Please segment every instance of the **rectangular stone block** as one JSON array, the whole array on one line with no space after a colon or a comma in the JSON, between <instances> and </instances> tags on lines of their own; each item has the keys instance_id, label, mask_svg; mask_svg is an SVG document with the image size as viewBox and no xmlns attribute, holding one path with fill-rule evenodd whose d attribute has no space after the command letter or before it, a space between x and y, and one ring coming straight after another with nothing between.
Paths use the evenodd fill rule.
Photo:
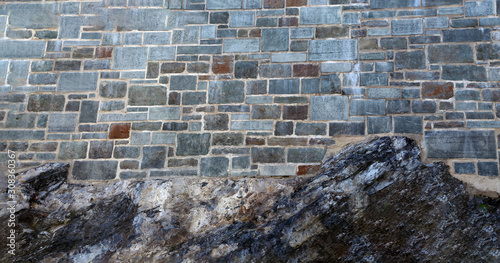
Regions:
<instances>
[{"instance_id":1,"label":"rectangular stone block","mask_svg":"<svg viewBox=\"0 0 500 263\"><path fill-rule=\"evenodd\" d=\"M150 61L155 60L174 60L175 58L175 47L166 46L168 47L161 46L163 47L149 47L149 58L148 58ZM147 66L145 60L144 62L140 61L141 65L140 66L144 65L145 66L140 68L143 69ZM179 47L179 54L183 54L180 51L182 47Z\"/></svg>"},{"instance_id":2,"label":"rectangular stone block","mask_svg":"<svg viewBox=\"0 0 500 263\"><path fill-rule=\"evenodd\" d=\"M297 94L299 93L300 83L299 79L280 79L276 80L274 79L269 81L269 94Z\"/></svg>"},{"instance_id":3,"label":"rectangular stone block","mask_svg":"<svg viewBox=\"0 0 500 263\"><path fill-rule=\"evenodd\" d=\"M408 19L392 20L392 34L395 35L414 35L423 34L423 19L418 18L416 19Z\"/></svg>"},{"instance_id":4,"label":"rectangular stone block","mask_svg":"<svg viewBox=\"0 0 500 263\"><path fill-rule=\"evenodd\" d=\"M402 8L409 7L407 8L415 7L419 7L420 5L419 1L409 0L371 0L370 5L371 9L383 9L398 8Z\"/></svg>"},{"instance_id":5,"label":"rectangular stone block","mask_svg":"<svg viewBox=\"0 0 500 263\"><path fill-rule=\"evenodd\" d=\"M78 114L76 113L51 113L50 116L48 125L49 131L50 132L74 132L76 129L78 118Z\"/></svg>"},{"instance_id":6,"label":"rectangular stone block","mask_svg":"<svg viewBox=\"0 0 500 263\"><path fill-rule=\"evenodd\" d=\"M291 77L291 66L287 64L267 64L265 65L261 65L259 71L260 76L266 78L282 78Z\"/></svg>"},{"instance_id":7,"label":"rectangular stone block","mask_svg":"<svg viewBox=\"0 0 500 263\"><path fill-rule=\"evenodd\" d=\"M388 74L386 73L361 73L360 76L360 85L363 86L388 86Z\"/></svg>"},{"instance_id":8,"label":"rectangular stone block","mask_svg":"<svg viewBox=\"0 0 500 263\"><path fill-rule=\"evenodd\" d=\"M332 73L341 72L345 73L353 71L352 70L352 64L350 63L338 63L324 62L326 63L321 63L321 72L324 73Z\"/></svg>"},{"instance_id":9,"label":"rectangular stone block","mask_svg":"<svg viewBox=\"0 0 500 263\"><path fill-rule=\"evenodd\" d=\"M258 39L225 39L224 42L223 47L224 53L242 53L255 52L259 52L260 48L260 40Z\"/></svg>"},{"instance_id":10,"label":"rectangular stone block","mask_svg":"<svg viewBox=\"0 0 500 263\"><path fill-rule=\"evenodd\" d=\"M443 30L443 42L472 42L491 41L491 29L487 28L483 28L481 29L465 29L447 30Z\"/></svg>"},{"instance_id":11,"label":"rectangular stone block","mask_svg":"<svg viewBox=\"0 0 500 263\"><path fill-rule=\"evenodd\" d=\"M476 52L478 61L479 60L489 60L500 59L500 45L498 44L481 44L476 46Z\"/></svg>"},{"instance_id":12,"label":"rectangular stone block","mask_svg":"<svg viewBox=\"0 0 500 263\"><path fill-rule=\"evenodd\" d=\"M149 119L152 120L179 120L181 115L180 108L181 107L151 107L149 111Z\"/></svg>"},{"instance_id":13,"label":"rectangular stone block","mask_svg":"<svg viewBox=\"0 0 500 263\"><path fill-rule=\"evenodd\" d=\"M460 66L442 65L442 79L447 80L459 80L480 81L486 81L487 79L486 68L479 66Z\"/></svg>"},{"instance_id":14,"label":"rectangular stone block","mask_svg":"<svg viewBox=\"0 0 500 263\"><path fill-rule=\"evenodd\" d=\"M193 75L173 75L175 76L171 76L171 80L170 87L171 90L196 90L196 87L197 77Z\"/></svg>"},{"instance_id":15,"label":"rectangular stone block","mask_svg":"<svg viewBox=\"0 0 500 263\"><path fill-rule=\"evenodd\" d=\"M487 0L485 1L481 1L465 2L465 16L468 17L473 17L484 16L493 15L495 14L494 1L492 0Z\"/></svg>"},{"instance_id":16,"label":"rectangular stone block","mask_svg":"<svg viewBox=\"0 0 500 263\"><path fill-rule=\"evenodd\" d=\"M421 134L423 133L423 120L421 116L395 116L393 117L394 125L394 132L397 133Z\"/></svg>"},{"instance_id":17,"label":"rectangular stone block","mask_svg":"<svg viewBox=\"0 0 500 263\"><path fill-rule=\"evenodd\" d=\"M277 28L275 29L263 29L262 32L262 51L286 51L288 50L289 42L289 29L287 28Z\"/></svg>"},{"instance_id":18,"label":"rectangular stone block","mask_svg":"<svg viewBox=\"0 0 500 263\"><path fill-rule=\"evenodd\" d=\"M35 29L50 28L57 28L59 24L59 7L58 3L43 3L39 4L37 3L25 4L22 3L18 4L8 4L6 10L10 11L9 21L9 25L15 27Z\"/></svg>"},{"instance_id":19,"label":"rectangular stone block","mask_svg":"<svg viewBox=\"0 0 500 263\"><path fill-rule=\"evenodd\" d=\"M344 96L312 96L310 99L310 120L348 120L348 98Z\"/></svg>"},{"instance_id":20,"label":"rectangular stone block","mask_svg":"<svg viewBox=\"0 0 500 263\"><path fill-rule=\"evenodd\" d=\"M232 11L234 12L230 12L229 26L232 27L253 27L255 24L255 12L253 11Z\"/></svg>"},{"instance_id":21,"label":"rectangular stone block","mask_svg":"<svg viewBox=\"0 0 500 263\"><path fill-rule=\"evenodd\" d=\"M165 87L161 86L131 86L129 89L128 99L129 97L129 106L137 106L150 105L148 106L157 105L165 105L167 100L167 92Z\"/></svg>"},{"instance_id":22,"label":"rectangular stone block","mask_svg":"<svg viewBox=\"0 0 500 263\"><path fill-rule=\"evenodd\" d=\"M242 9L243 1L241 0L207 0L206 4L206 8L210 10L223 9Z\"/></svg>"},{"instance_id":23,"label":"rectangular stone block","mask_svg":"<svg viewBox=\"0 0 500 263\"><path fill-rule=\"evenodd\" d=\"M236 131L243 130L241 131L248 130L265 130L272 131L274 127L274 121L269 121L265 120L267 121L231 121L231 124L230 129Z\"/></svg>"},{"instance_id":24,"label":"rectangular stone block","mask_svg":"<svg viewBox=\"0 0 500 263\"><path fill-rule=\"evenodd\" d=\"M145 33L144 34L144 39L143 44L146 45L169 45L170 43L171 32L147 32Z\"/></svg>"},{"instance_id":25,"label":"rectangular stone block","mask_svg":"<svg viewBox=\"0 0 500 263\"><path fill-rule=\"evenodd\" d=\"M309 25L313 24L317 25L326 24L340 24L342 19L341 12L341 6L325 6L321 7L302 7L300 11L300 25Z\"/></svg>"},{"instance_id":26,"label":"rectangular stone block","mask_svg":"<svg viewBox=\"0 0 500 263\"><path fill-rule=\"evenodd\" d=\"M314 36L314 28L310 27L303 27L299 28L291 28L290 31L290 38L292 39L296 39L313 38Z\"/></svg>"},{"instance_id":27,"label":"rectangular stone block","mask_svg":"<svg viewBox=\"0 0 500 263\"><path fill-rule=\"evenodd\" d=\"M77 180L110 180L115 179L117 175L117 171L118 163L117 161L75 161L73 169L73 178Z\"/></svg>"},{"instance_id":28,"label":"rectangular stone block","mask_svg":"<svg viewBox=\"0 0 500 263\"><path fill-rule=\"evenodd\" d=\"M284 163L285 161L285 152L283 148L279 147L263 147L265 148L257 147L252 147L251 152L252 163Z\"/></svg>"},{"instance_id":29,"label":"rectangular stone block","mask_svg":"<svg viewBox=\"0 0 500 263\"><path fill-rule=\"evenodd\" d=\"M374 99L370 99L366 100L362 99L352 99L350 105L350 115L385 115L386 113L386 105L385 100L378 99L378 100Z\"/></svg>"},{"instance_id":30,"label":"rectangular stone block","mask_svg":"<svg viewBox=\"0 0 500 263\"><path fill-rule=\"evenodd\" d=\"M307 53L304 53L300 52L302 53L275 53L271 55L271 62L281 63L294 62L303 62L307 60Z\"/></svg>"},{"instance_id":31,"label":"rectangular stone block","mask_svg":"<svg viewBox=\"0 0 500 263\"><path fill-rule=\"evenodd\" d=\"M6 128L34 128L36 114L27 113L29 114L23 113L9 112L7 116L7 119L5 125Z\"/></svg>"},{"instance_id":32,"label":"rectangular stone block","mask_svg":"<svg viewBox=\"0 0 500 263\"><path fill-rule=\"evenodd\" d=\"M496 158L495 136L494 131L456 131L448 130L446 131L430 131L425 133L425 144L427 151L427 158L434 158L445 159L454 158L471 158L492 159Z\"/></svg>"},{"instance_id":33,"label":"rectangular stone block","mask_svg":"<svg viewBox=\"0 0 500 263\"><path fill-rule=\"evenodd\" d=\"M357 40L352 39L350 40L311 40L309 48L309 61L334 60L357 60Z\"/></svg>"},{"instance_id":34,"label":"rectangular stone block","mask_svg":"<svg viewBox=\"0 0 500 263\"><path fill-rule=\"evenodd\" d=\"M64 72L60 73L60 77L59 84L57 90L59 92L93 92L97 90L97 84L99 73L97 72L87 72L83 73L75 72Z\"/></svg>"},{"instance_id":35,"label":"rectangular stone block","mask_svg":"<svg viewBox=\"0 0 500 263\"><path fill-rule=\"evenodd\" d=\"M290 148L287 152L287 162L296 163L321 163L323 159L326 152L326 148Z\"/></svg>"},{"instance_id":36,"label":"rectangular stone block","mask_svg":"<svg viewBox=\"0 0 500 263\"><path fill-rule=\"evenodd\" d=\"M200 176L207 177L226 177L228 176L229 164L229 159L225 157L209 157L205 158L201 158L200 165Z\"/></svg>"},{"instance_id":37,"label":"rectangular stone block","mask_svg":"<svg viewBox=\"0 0 500 263\"><path fill-rule=\"evenodd\" d=\"M165 165L167 151L167 147L161 146L149 146L143 148L143 156L141 164L141 169L158 168L163 168Z\"/></svg>"},{"instance_id":38,"label":"rectangular stone block","mask_svg":"<svg viewBox=\"0 0 500 263\"><path fill-rule=\"evenodd\" d=\"M28 102L27 110L36 112L45 111L63 111L65 103L65 97L62 95L40 94L36 94L34 95L30 95Z\"/></svg>"},{"instance_id":39,"label":"rectangular stone block","mask_svg":"<svg viewBox=\"0 0 500 263\"><path fill-rule=\"evenodd\" d=\"M212 104L231 103L240 103L244 102L245 92L244 85L244 81L212 81L209 83L208 98L208 103Z\"/></svg>"},{"instance_id":40,"label":"rectangular stone block","mask_svg":"<svg viewBox=\"0 0 500 263\"><path fill-rule=\"evenodd\" d=\"M43 58L44 54L46 43L45 41L17 41L13 40L1 39L0 42L0 58Z\"/></svg>"},{"instance_id":41,"label":"rectangular stone block","mask_svg":"<svg viewBox=\"0 0 500 263\"><path fill-rule=\"evenodd\" d=\"M147 65L148 53L148 48L144 47L115 47L113 54L113 69L145 69Z\"/></svg>"},{"instance_id":42,"label":"rectangular stone block","mask_svg":"<svg viewBox=\"0 0 500 263\"><path fill-rule=\"evenodd\" d=\"M353 135L351 136L360 135L364 135L365 133L365 123L363 122L331 122L329 125L329 136L342 135Z\"/></svg>"},{"instance_id":43,"label":"rectangular stone block","mask_svg":"<svg viewBox=\"0 0 500 263\"><path fill-rule=\"evenodd\" d=\"M395 60L395 68L396 70L405 69L424 69L426 68L425 57L425 52L421 51L413 51L409 52L400 52L396 53Z\"/></svg>"},{"instance_id":44,"label":"rectangular stone block","mask_svg":"<svg viewBox=\"0 0 500 263\"><path fill-rule=\"evenodd\" d=\"M426 7L427 6L435 6L452 5L461 5L463 2L463 0L422 0L422 6Z\"/></svg>"},{"instance_id":45,"label":"rectangular stone block","mask_svg":"<svg viewBox=\"0 0 500 263\"><path fill-rule=\"evenodd\" d=\"M259 165L259 174L262 176L295 176L297 168L296 165L288 164L284 164L286 165Z\"/></svg>"},{"instance_id":46,"label":"rectangular stone block","mask_svg":"<svg viewBox=\"0 0 500 263\"><path fill-rule=\"evenodd\" d=\"M474 63L473 52L471 46L467 45L430 45L428 49L429 56L428 57L429 63Z\"/></svg>"},{"instance_id":47,"label":"rectangular stone block","mask_svg":"<svg viewBox=\"0 0 500 263\"><path fill-rule=\"evenodd\" d=\"M99 108L99 101L83 101L81 105L79 123L95 123L97 120L97 116Z\"/></svg>"},{"instance_id":48,"label":"rectangular stone block","mask_svg":"<svg viewBox=\"0 0 500 263\"><path fill-rule=\"evenodd\" d=\"M429 18L425 18L425 28L428 29L449 28L449 24L448 17L427 17Z\"/></svg>"},{"instance_id":49,"label":"rectangular stone block","mask_svg":"<svg viewBox=\"0 0 500 263\"><path fill-rule=\"evenodd\" d=\"M210 141L211 137L210 133L181 133L177 135L177 145L176 154L177 156L198 155L207 155L210 147Z\"/></svg>"},{"instance_id":50,"label":"rectangular stone block","mask_svg":"<svg viewBox=\"0 0 500 263\"><path fill-rule=\"evenodd\" d=\"M0 130L0 140L43 140L45 136L45 132L44 131L24 130Z\"/></svg>"}]
</instances>

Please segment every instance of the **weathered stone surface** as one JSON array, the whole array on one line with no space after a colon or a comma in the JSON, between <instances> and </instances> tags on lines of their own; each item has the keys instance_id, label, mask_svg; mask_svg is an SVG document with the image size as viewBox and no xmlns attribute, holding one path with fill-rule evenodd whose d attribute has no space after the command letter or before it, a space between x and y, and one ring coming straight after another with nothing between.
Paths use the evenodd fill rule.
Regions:
<instances>
[{"instance_id":1,"label":"weathered stone surface","mask_svg":"<svg viewBox=\"0 0 500 263\"><path fill-rule=\"evenodd\" d=\"M290 148L287 152L287 161L293 163L309 163L322 162L324 156L326 152L326 149L322 148Z\"/></svg>"},{"instance_id":2,"label":"weathered stone surface","mask_svg":"<svg viewBox=\"0 0 500 263\"><path fill-rule=\"evenodd\" d=\"M210 146L210 141L211 137L210 133L181 133L177 135L177 142L178 142L176 151L176 155L180 156L193 155L205 155L208 153Z\"/></svg>"},{"instance_id":3,"label":"weathered stone surface","mask_svg":"<svg viewBox=\"0 0 500 263\"><path fill-rule=\"evenodd\" d=\"M250 61L243 61L239 62L235 62L235 78L241 79L256 78L257 78L258 70L258 62Z\"/></svg>"},{"instance_id":4,"label":"weathered stone surface","mask_svg":"<svg viewBox=\"0 0 500 263\"><path fill-rule=\"evenodd\" d=\"M166 92L166 88L162 86L130 86L128 96L129 100L128 104L132 106L155 105L165 105L166 103L167 96Z\"/></svg>"},{"instance_id":5,"label":"weathered stone surface","mask_svg":"<svg viewBox=\"0 0 500 263\"><path fill-rule=\"evenodd\" d=\"M429 54L428 58L430 63L470 63L474 62L473 55L473 51L470 45L434 45L428 47Z\"/></svg>"},{"instance_id":6,"label":"weathered stone surface","mask_svg":"<svg viewBox=\"0 0 500 263\"><path fill-rule=\"evenodd\" d=\"M200 167L200 175L204 177L228 177L229 160L228 158L222 157L208 157L206 158L201 158Z\"/></svg>"},{"instance_id":7,"label":"weathered stone surface","mask_svg":"<svg viewBox=\"0 0 500 263\"><path fill-rule=\"evenodd\" d=\"M453 83L449 82L426 82L422 83L422 98L443 99L448 99L454 96L454 87Z\"/></svg>"},{"instance_id":8,"label":"weathered stone surface","mask_svg":"<svg viewBox=\"0 0 500 263\"><path fill-rule=\"evenodd\" d=\"M148 146L143 148L143 156L141 164L141 169L154 168L163 168L165 164L167 151L166 147L162 146Z\"/></svg>"},{"instance_id":9,"label":"weathered stone surface","mask_svg":"<svg viewBox=\"0 0 500 263\"><path fill-rule=\"evenodd\" d=\"M87 150L88 144L87 142L61 142L58 157L63 160L70 159L82 159L86 158L87 154Z\"/></svg>"},{"instance_id":10,"label":"weathered stone surface","mask_svg":"<svg viewBox=\"0 0 500 263\"><path fill-rule=\"evenodd\" d=\"M433 131L425 133L425 141L429 159L430 158L481 158L485 159L490 158L496 158L495 136L493 131Z\"/></svg>"},{"instance_id":11,"label":"weathered stone surface","mask_svg":"<svg viewBox=\"0 0 500 263\"><path fill-rule=\"evenodd\" d=\"M460 66L442 65L442 79L447 80L459 80L482 81L487 81L486 74L486 68L479 66Z\"/></svg>"},{"instance_id":12,"label":"weathered stone surface","mask_svg":"<svg viewBox=\"0 0 500 263\"><path fill-rule=\"evenodd\" d=\"M422 51L414 51L410 52L400 52L396 53L395 60L395 66L396 70L405 69L424 69L426 68L425 59L425 53Z\"/></svg>"},{"instance_id":13,"label":"weathered stone surface","mask_svg":"<svg viewBox=\"0 0 500 263\"><path fill-rule=\"evenodd\" d=\"M285 152L283 148L279 147L252 147L251 152L252 163L281 163L285 162Z\"/></svg>"},{"instance_id":14,"label":"weathered stone surface","mask_svg":"<svg viewBox=\"0 0 500 263\"><path fill-rule=\"evenodd\" d=\"M244 93L245 95L244 86L244 82L240 81L211 81L209 85L208 103L212 104L229 103L240 103L244 101Z\"/></svg>"},{"instance_id":15,"label":"weathered stone surface","mask_svg":"<svg viewBox=\"0 0 500 263\"><path fill-rule=\"evenodd\" d=\"M348 120L348 98L341 96L315 96L311 97L310 114L310 120Z\"/></svg>"},{"instance_id":16,"label":"weathered stone surface","mask_svg":"<svg viewBox=\"0 0 500 263\"><path fill-rule=\"evenodd\" d=\"M96 159L111 158L113 152L113 148L114 144L113 141L91 141L89 147L89 158L92 159Z\"/></svg>"}]
</instances>

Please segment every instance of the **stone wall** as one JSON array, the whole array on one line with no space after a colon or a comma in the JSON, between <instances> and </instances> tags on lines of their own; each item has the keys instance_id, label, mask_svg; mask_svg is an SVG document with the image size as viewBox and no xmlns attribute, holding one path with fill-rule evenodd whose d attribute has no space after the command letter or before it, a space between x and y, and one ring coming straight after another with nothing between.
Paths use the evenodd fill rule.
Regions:
<instances>
[{"instance_id":1,"label":"stone wall","mask_svg":"<svg viewBox=\"0 0 500 263\"><path fill-rule=\"evenodd\" d=\"M4 0L0 5L0 159L7 159L7 149L16 150L19 167L30 167L46 162L71 162L71 180L103 180L176 176L267 176L314 173L324 158L328 148L351 140L379 134L402 134L420 139L427 159L448 160L456 174L474 174L480 176L498 176L498 141L500 118L500 0L473 1L451 0L180 0L19 1Z\"/></svg>"}]
</instances>

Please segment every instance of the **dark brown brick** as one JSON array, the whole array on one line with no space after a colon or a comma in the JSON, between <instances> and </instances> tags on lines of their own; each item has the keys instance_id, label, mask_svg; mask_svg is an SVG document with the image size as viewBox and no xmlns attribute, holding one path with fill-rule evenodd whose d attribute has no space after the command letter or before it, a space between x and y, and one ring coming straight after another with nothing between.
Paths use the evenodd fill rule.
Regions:
<instances>
[{"instance_id":1,"label":"dark brown brick","mask_svg":"<svg viewBox=\"0 0 500 263\"><path fill-rule=\"evenodd\" d=\"M429 82L425 83L422 83L422 94L423 98L445 99L448 99L454 96L454 94L453 87L454 89L453 83L449 82L445 83L441 82Z\"/></svg>"},{"instance_id":2,"label":"dark brown brick","mask_svg":"<svg viewBox=\"0 0 500 263\"><path fill-rule=\"evenodd\" d=\"M168 100L168 104L171 105L180 105L181 99L181 94L177 92L170 92L169 95Z\"/></svg>"},{"instance_id":3,"label":"dark brown brick","mask_svg":"<svg viewBox=\"0 0 500 263\"><path fill-rule=\"evenodd\" d=\"M316 64L296 64L294 65L293 66L293 76L296 77L310 77L319 76L320 68L320 66Z\"/></svg>"},{"instance_id":4,"label":"dark brown brick","mask_svg":"<svg viewBox=\"0 0 500 263\"><path fill-rule=\"evenodd\" d=\"M292 120L302 120L307 119L308 115L308 106L284 106L283 111L283 119Z\"/></svg>"},{"instance_id":5,"label":"dark brown brick","mask_svg":"<svg viewBox=\"0 0 500 263\"><path fill-rule=\"evenodd\" d=\"M110 128L109 137L111 139L124 139L129 138L131 125L130 123L122 123L120 124L112 124Z\"/></svg>"},{"instance_id":6,"label":"dark brown brick","mask_svg":"<svg viewBox=\"0 0 500 263\"><path fill-rule=\"evenodd\" d=\"M307 0L286 0L286 5L287 7L294 6L306 6L307 4Z\"/></svg>"},{"instance_id":7,"label":"dark brown brick","mask_svg":"<svg viewBox=\"0 0 500 263\"><path fill-rule=\"evenodd\" d=\"M284 17L279 19L279 27L283 27L298 26L298 19L294 17Z\"/></svg>"},{"instance_id":8,"label":"dark brown brick","mask_svg":"<svg viewBox=\"0 0 500 263\"><path fill-rule=\"evenodd\" d=\"M183 63L172 62L170 63L163 63L161 66L161 72L162 74L169 73L181 73L185 71L186 65Z\"/></svg>"},{"instance_id":9,"label":"dark brown brick","mask_svg":"<svg viewBox=\"0 0 500 263\"><path fill-rule=\"evenodd\" d=\"M261 29L252 29L249 33L249 37L261 37Z\"/></svg>"},{"instance_id":10,"label":"dark brown brick","mask_svg":"<svg viewBox=\"0 0 500 263\"><path fill-rule=\"evenodd\" d=\"M214 74L223 74L232 73L233 71L234 58L231 56L214 56L213 59L212 70Z\"/></svg>"},{"instance_id":11,"label":"dark brown brick","mask_svg":"<svg viewBox=\"0 0 500 263\"><path fill-rule=\"evenodd\" d=\"M264 0L264 8L268 8L266 9L273 8L283 8L284 6L284 0Z\"/></svg>"},{"instance_id":12,"label":"dark brown brick","mask_svg":"<svg viewBox=\"0 0 500 263\"><path fill-rule=\"evenodd\" d=\"M263 138L247 137L245 140L246 145L265 145L265 139Z\"/></svg>"},{"instance_id":13,"label":"dark brown brick","mask_svg":"<svg viewBox=\"0 0 500 263\"><path fill-rule=\"evenodd\" d=\"M112 57L113 48L107 47L98 47L100 48L96 48L96 58L108 58Z\"/></svg>"}]
</instances>

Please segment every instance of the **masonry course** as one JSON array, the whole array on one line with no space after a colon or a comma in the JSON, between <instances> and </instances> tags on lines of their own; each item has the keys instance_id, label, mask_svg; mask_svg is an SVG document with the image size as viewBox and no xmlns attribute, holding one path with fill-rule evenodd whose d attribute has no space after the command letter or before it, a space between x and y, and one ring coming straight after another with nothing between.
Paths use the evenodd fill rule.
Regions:
<instances>
[{"instance_id":1,"label":"masonry course","mask_svg":"<svg viewBox=\"0 0 500 263\"><path fill-rule=\"evenodd\" d=\"M158 176L288 176L300 174L304 167L319 165L326 156L327 148L348 137L357 138L380 134L400 134L420 137L427 158L451 161L454 173L487 176L498 176L498 138L500 126L500 30L500 2L492 0L388 1L333 0L327 1L302 0L92 1L63 1L51 2L6 0L0 6L0 150L15 149L21 153L18 160L21 167L57 160L72 162L72 179L79 181L98 181L154 178Z\"/></svg>"}]
</instances>

